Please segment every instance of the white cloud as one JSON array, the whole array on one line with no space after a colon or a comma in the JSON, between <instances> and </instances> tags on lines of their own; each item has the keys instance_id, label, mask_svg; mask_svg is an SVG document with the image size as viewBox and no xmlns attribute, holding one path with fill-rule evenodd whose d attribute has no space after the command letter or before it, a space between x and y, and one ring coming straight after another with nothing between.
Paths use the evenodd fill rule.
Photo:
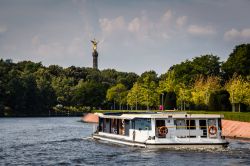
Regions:
<instances>
[{"instance_id":1,"label":"white cloud","mask_svg":"<svg viewBox=\"0 0 250 166\"><path fill-rule=\"evenodd\" d=\"M188 27L188 31L187 29L188 33L189 33L193 35L201 36L214 35L216 33L215 29L211 26L203 26L195 25L191 25Z\"/></svg>"},{"instance_id":2,"label":"white cloud","mask_svg":"<svg viewBox=\"0 0 250 166\"><path fill-rule=\"evenodd\" d=\"M185 25L187 21L187 16L180 16L182 17L178 17L176 21L176 24L178 28L184 27L182 26Z\"/></svg>"},{"instance_id":3,"label":"white cloud","mask_svg":"<svg viewBox=\"0 0 250 166\"><path fill-rule=\"evenodd\" d=\"M83 43L81 39L77 37L74 38L66 43L58 42L45 42L38 36L40 35L35 35L31 40L31 42L33 46L34 52L40 56L45 56L49 57L58 58L74 56L82 56L84 51L83 47Z\"/></svg>"},{"instance_id":4,"label":"white cloud","mask_svg":"<svg viewBox=\"0 0 250 166\"><path fill-rule=\"evenodd\" d=\"M5 33L8 29L6 25L0 25L0 34L3 33Z\"/></svg>"},{"instance_id":5,"label":"white cloud","mask_svg":"<svg viewBox=\"0 0 250 166\"><path fill-rule=\"evenodd\" d=\"M138 32L140 30L141 26L141 25L140 21L138 17L134 18L128 25L128 30L131 32Z\"/></svg>"},{"instance_id":6,"label":"white cloud","mask_svg":"<svg viewBox=\"0 0 250 166\"><path fill-rule=\"evenodd\" d=\"M172 16L172 11L171 10L167 10L163 15L162 17L162 21L167 22L171 20Z\"/></svg>"},{"instance_id":7,"label":"white cloud","mask_svg":"<svg viewBox=\"0 0 250 166\"><path fill-rule=\"evenodd\" d=\"M130 21L126 22L122 16L112 19L107 18L103 18L99 19L99 21L100 27L103 33L104 38L113 36L119 36L124 35L125 38L130 37L134 37L139 40L151 40L155 38L160 39L170 39L173 35L177 34L175 32L180 30L181 29L176 29L177 26L179 28L184 27L187 21L187 16L180 16L178 17L174 16L171 10L167 10L166 12L159 15L158 19L151 19L151 17L147 15L146 11L141 12L142 16L137 16L131 19ZM125 40L127 39L122 38Z\"/></svg>"},{"instance_id":8,"label":"white cloud","mask_svg":"<svg viewBox=\"0 0 250 166\"><path fill-rule=\"evenodd\" d=\"M147 38L152 37L154 36L155 26L154 28L154 23L147 18L149 17L146 17L145 15L141 17L140 18L136 17L133 19L132 20L132 21L128 23L128 28L127 28L129 32L133 33L137 38L138 39L149 39Z\"/></svg>"},{"instance_id":9,"label":"white cloud","mask_svg":"<svg viewBox=\"0 0 250 166\"><path fill-rule=\"evenodd\" d=\"M142 16L133 18L128 24L128 31L134 34L137 38L137 39L144 40L150 40L154 38L163 39L169 39L170 37L170 29L172 28L172 24L170 23L174 18L171 10L167 10L166 12L159 16L160 19L155 19L153 20L148 17L146 11L144 11Z\"/></svg>"},{"instance_id":10,"label":"white cloud","mask_svg":"<svg viewBox=\"0 0 250 166\"><path fill-rule=\"evenodd\" d=\"M228 41L238 39L249 39L250 37L250 28L244 29L240 30L242 31L232 28L234 29L229 30L224 33L224 39Z\"/></svg>"},{"instance_id":11,"label":"white cloud","mask_svg":"<svg viewBox=\"0 0 250 166\"><path fill-rule=\"evenodd\" d=\"M63 55L64 55L65 49L65 48L62 44L58 42L53 42L55 43L41 44L39 45L37 49L37 53L42 56L54 56L59 57Z\"/></svg>"},{"instance_id":12,"label":"white cloud","mask_svg":"<svg viewBox=\"0 0 250 166\"><path fill-rule=\"evenodd\" d=\"M242 37L246 38L250 38L250 28L248 29L243 29L241 32Z\"/></svg>"},{"instance_id":13,"label":"white cloud","mask_svg":"<svg viewBox=\"0 0 250 166\"><path fill-rule=\"evenodd\" d=\"M120 30L124 28L125 24L124 18L121 16L118 17L114 19L103 18L99 19L100 26L103 32L110 33L116 30Z\"/></svg>"}]
</instances>

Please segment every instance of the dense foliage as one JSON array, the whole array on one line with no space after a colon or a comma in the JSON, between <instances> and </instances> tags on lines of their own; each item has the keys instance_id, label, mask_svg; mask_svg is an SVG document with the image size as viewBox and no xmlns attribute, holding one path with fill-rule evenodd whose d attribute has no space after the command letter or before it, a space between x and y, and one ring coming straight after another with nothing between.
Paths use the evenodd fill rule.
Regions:
<instances>
[{"instance_id":1,"label":"dense foliage","mask_svg":"<svg viewBox=\"0 0 250 166\"><path fill-rule=\"evenodd\" d=\"M0 60L0 116L46 116L52 114L63 112L69 113L90 111L96 109L159 109L159 105L163 105L165 109L178 109L182 110L191 109L215 110L230 111L240 111L249 110L250 100L250 44L243 44L236 47L229 56L228 60L222 63L218 56L210 55L202 55L172 66L166 73L160 76L154 71L146 71L139 76L135 73L119 72L113 69L98 70L90 68L78 67L73 66L65 68L55 65L45 67L40 63L36 63L29 61L25 61L14 63L10 60Z\"/></svg>"}]
</instances>

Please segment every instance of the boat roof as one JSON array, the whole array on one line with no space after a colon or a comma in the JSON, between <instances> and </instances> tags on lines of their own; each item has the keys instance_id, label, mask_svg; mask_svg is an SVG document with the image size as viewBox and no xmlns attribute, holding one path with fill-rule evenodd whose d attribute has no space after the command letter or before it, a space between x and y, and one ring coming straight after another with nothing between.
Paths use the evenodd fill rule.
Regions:
<instances>
[{"instance_id":1,"label":"boat roof","mask_svg":"<svg viewBox=\"0 0 250 166\"><path fill-rule=\"evenodd\" d=\"M171 112L134 112L121 112L111 113L113 112L107 113L94 113L96 114L100 117L102 118L119 119L131 119L144 118L163 119L169 118L180 119L189 119L194 118L198 119L217 118L224 118L224 115L214 114L189 114L185 112L175 112L171 111Z\"/></svg>"}]
</instances>

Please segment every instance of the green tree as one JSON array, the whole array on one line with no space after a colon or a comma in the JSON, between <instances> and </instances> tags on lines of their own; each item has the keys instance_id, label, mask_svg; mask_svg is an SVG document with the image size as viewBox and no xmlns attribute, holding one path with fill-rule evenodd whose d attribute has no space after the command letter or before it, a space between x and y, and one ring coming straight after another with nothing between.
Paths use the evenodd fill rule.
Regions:
<instances>
[{"instance_id":1,"label":"green tree","mask_svg":"<svg viewBox=\"0 0 250 166\"><path fill-rule=\"evenodd\" d=\"M235 104L238 104L239 108L238 109L239 113L241 110L241 104L243 103L249 105L250 105L250 81L248 80L246 80L241 76L234 75L226 84L225 86L227 91L230 93L230 100L232 104L233 110L234 113L235 111Z\"/></svg>"},{"instance_id":2,"label":"green tree","mask_svg":"<svg viewBox=\"0 0 250 166\"><path fill-rule=\"evenodd\" d=\"M177 84L177 82L175 78L175 74L174 70L170 70L172 71L168 71L166 75L165 79L159 82L159 87L158 89L159 93L170 92L175 92Z\"/></svg>"},{"instance_id":3,"label":"green tree","mask_svg":"<svg viewBox=\"0 0 250 166\"><path fill-rule=\"evenodd\" d=\"M155 81L153 80L152 79L150 76L147 76L143 78L143 82L141 84L141 88L142 100L140 104L146 106L148 111L150 107L157 107L158 104L159 106L159 94L157 92L157 85Z\"/></svg>"},{"instance_id":4,"label":"green tree","mask_svg":"<svg viewBox=\"0 0 250 166\"><path fill-rule=\"evenodd\" d=\"M211 94L215 92L216 91L220 90L221 86L220 85L220 79L219 77L211 76L207 78L206 78L203 76L199 76L196 80L193 87L191 92L192 96L192 101L198 106L208 106L209 99Z\"/></svg>"},{"instance_id":5,"label":"green tree","mask_svg":"<svg viewBox=\"0 0 250 166\"><path fill-rule=\"evenodd\" d=\"M50 115L50 111L56 103L56 97L55 92L52 86L51 85L52 77L49 72L49 71L43 68L39 68L35 74L37 87L38 88L39 102L39 107L43 112L43 114L47 115L47 111L49 111L49 115Z\"/></svg>"},{"instance_id":6,"label":"green tree","mask_svg":"<svg viewBox=\"0 0 250 166\"><path fill-rule=\"evenodd\" d=\"M208 106L209 110L213 110L214 112L214 110L229 111L231 108L231 104L229 99L230 95L226 90L221 90L217 91L216 91L212 93L211 94L209 100Z\"/></svg>"},{"instance_id":7,"label":"green tree","mask_svg":"<svg viewBox=\"0 0 250 166\"><path fill-rule=\"evenodd\" d=\"M229 57L225 63L223 63L222 68L222 69L224 72L227 79L232 77L234 74L235 73L238 75L244 76L249 76L250 74L250 44L244 44L236 46L232 53L229 56Z\"/></svg>"},{"instance_id":8,"label":"green tree","mask_svg":"<svg viewBox=\"0 0 250 166\"><path fill-rule=\"evenodd\" d=\"M138 78L138 82L141 83L143 83L145 78L148 77L146 78L150 81L152 81L158 84L158 80L159 82L157 75L157 73L155 71L151 70L149 71L147 71L141 74L142 75Z\"/></svg>"},{"instance_id":9,"label":"green tree","mask_svg":"<svg viewBox=\"0 0 250 166\"><path fill-rule=\"evenodd\" d=\"M177 82L175 78L175 74L174 70L171 70L167 72L165 76L165 79L159 82L158 92L161 96L161 98L164 102L164 104L162 103L160 104L163 104L165 110L165 106L168 109L172 109L176 108L176 98Z\"/></svg>"},{"instance_id":10,"label":"green tree","mask_svg":"<svg viewBox=\"0 0 250 166\"><path fill-rule=\"evenodd\" d=\"M74 105L79 106L89 106L93 108L94 107L101 107L105 98L105 94L106 92L102 84L98 83L90 82L85 82L82 80L80 80L78 84L74 87L72 100Z\"/></svg>"},{"instance_id":11,"label":"green tree","mask_svg":"<svg viewBox=\"0 0 250 166\"><path fill-rule=\"evenodd\" d=\"M181 110L186 110L186 105L190 103L191 101L191 88L182 83L179 83L176 88L177 90L176 89L177 93L177 101L178 105L180 105Z\"/></svg>"},{"instance_id":12,"label":"green tree","mask_svg":"<svg viewBox=\"0 0 250 166\"><path fill-rule=\"evenodd\" d=\"M143 99L142 96L143 96L142 92L142 88L138 82L136 82L128 93L127 98L127 102L131 107L135 107L136 111L138 108L138 104L142 103Z\"/></svg>"},{"instance_id":13,"label":"green tree","mask_svg":"<svg viewBox=\"0 0 250 166\"><path fill-rule=\"evenodd\" d=\"M122 104L126 104L127 100L127 92L128 94L126 87L122 84L120 83L116 85L107 90L107 92L106 97L108 101L113 101L119 103L119 108L121 111L121 108Z\"/></svg>"},{"instance_id":14,"label":"green tree","mask_svg":"<svg viewBox=\"0 0 250 166\"><path fill-rule=\"evenodd\" d=\"M201 75L205 77L212 76L220 76L220 69L221 63L218 56L210 55L201 55L201 56L193 58L193 61L187 60L171 67L169 70L173 70L175 71L174 73L176 81L179 82L183 83L186 85L191 85L195 82L197 77Z\"/></svg>"},{"instance_id":15,"label":"green tree","mask_svg":"<svg viewBox=\"0 0 250 166\"><path fill-rule=\"evenodd\" d=\"M73 92L74 83L74 79L72 78L67 78L63 76L59 76L61 77L53 77L52 80L52 86L55 92L57 98L57 102L58 104L62 104L63 106L67 106L71 105L72 94Z\"/></svg>"}]
</instances>

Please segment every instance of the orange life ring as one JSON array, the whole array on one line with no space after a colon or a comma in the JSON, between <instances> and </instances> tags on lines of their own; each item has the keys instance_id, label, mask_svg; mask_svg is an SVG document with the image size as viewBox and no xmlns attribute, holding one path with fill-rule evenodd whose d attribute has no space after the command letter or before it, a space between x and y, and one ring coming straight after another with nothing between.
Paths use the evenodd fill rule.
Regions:
<instances>
[{"instance_id":1,"label":"orange life ring","mask_svg":"<svg viewBox=\"0 0 250 166\"><path fill-rule=\"evenodd\" d=\"M216 126L212 125L214 126L210 126L208 130L208 131L210 135L214 135L217 134L217 130Z\"/></svg>"},{"instance_id":2,"label":"orange life ring","mask_svg":"<svg viewBox=\"0 0 250 166\"><path fill-rule=\"evenodd\" d=\"M168 128L166 126L162 126L158 128L160 129L158 130L160 135L166 135L168 132Z\"/></svg>"}]
</instances>

